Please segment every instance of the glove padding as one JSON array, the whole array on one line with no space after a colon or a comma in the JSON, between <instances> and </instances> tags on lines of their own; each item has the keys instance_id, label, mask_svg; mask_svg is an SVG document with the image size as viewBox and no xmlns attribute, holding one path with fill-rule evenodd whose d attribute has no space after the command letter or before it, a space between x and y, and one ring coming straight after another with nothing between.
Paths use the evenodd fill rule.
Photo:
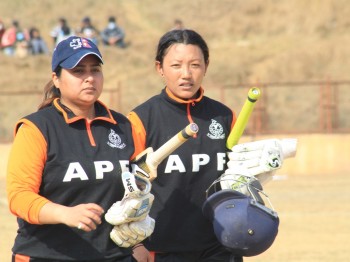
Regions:
<instances>
[{"instance_id":1,"label":"glove padding","mask_svg":"<svg viewBox=\"0 0 350 262\"><path fill-rule=\"evenodd\" d=\"M132 222L114 226L110 234L110 238L119 246L125 248L131 247L139 243L148 237L153 233L155 225L155 220L147 215L143 220L137 221Z\"/></svg>"},{"instance_id":2,"label":"glove padding","mask_svg":"<svg viewBox=\"0 0 350 262\"><path fill-rule=\"evenodd\" d=\"M245 188L244 184L250 182L253 176L257 178L262 184L271 179L275 171L281 168L285 158L293 157L296 152L297 139L268 139L264 140L239 144L233 147L231 152L228 153L229 161L227 164L228 168L221 177L221 182L220 182L222 189L232 189L237 190L240 188ZM246 193L244 189L242 193Z\"/></svg>"},{"instance_id":3,"label":"glove padding","mask_svg":"<svg viewBox=\"0 0 350 262\"><path fill-rule=\"evenodd\" d=\"M122 179L124 186L125 190L125 194L122 200L115 202L105 215L105 218L107 222L113 225L119 225L134 221L139 221L144 219L148 214L153 202L154 198L153 194L150 193L151 188L151 184L148 179L129 172L122 172Z\"/></svg>"}]
</instances>

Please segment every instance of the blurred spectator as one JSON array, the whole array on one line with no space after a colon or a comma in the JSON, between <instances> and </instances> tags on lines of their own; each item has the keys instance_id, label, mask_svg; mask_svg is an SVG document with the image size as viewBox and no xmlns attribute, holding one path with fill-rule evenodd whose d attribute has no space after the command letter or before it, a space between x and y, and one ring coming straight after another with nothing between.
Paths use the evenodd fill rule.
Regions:
<instances>
[{"instance_id":1,"label":"blurred spectator","mask_svg":"<svg viewBox=\"0 0 350 262\"><path fill-rule=\"evenodd\" d=\"M116 46L120 47L121 48L125 48L126 46L125 41L124 43L125 34L124 30L120 27L117 24L116 19L114 16L110 16L112 17L109 17L107 27L102 31L101 36L102 40L105 45Z\"/></svg>"},{"instance_id":2,"label":"blurred spectator","mask_svg":"<svg viewBox=\"0 0 350 262\"><path fill-rule=\"evenodd\" d=\"M15 25L18 23L15 21L13 21L11 26L5 30L1 39L1 45L5 54L10 56L14 55L15 52L16 38L17 27Z\"/></svg>"},{"instance_id":3,"label":"blurred spectator","mask_svg":"<svg viewBox=\"0 0 350 262\"><path fill-rule=\"evenodd\" d=\"M21 57L25 57L26 56L30 53L30 49L29 36L28 32L19 31L17 34L15 50L15 56Z\"/></svg>"},{"instance_id":4,"label":"blurred spectator","mask_svg":"<svg viewBox=\"0 0 350 262\"><path fill-rule=\"evenodd\" d=\"M178 19L175 19L174 21L174 25L173 30L183 29L185 28L182 20Z\"/></svg>"},{"instance_id":5,"label":"blurred spectator","mask_svg":"<svg viewBox=\"0 0 350 262\"><path fill-rule=\"evenodd\" d=\"M58 25L52 29L51 33L50 34L53 40L53 43L55 47L60 41L61 41L69 37L70 36L74 35L74 30L71 29L68 24L66 19L62 17L58 19Z\"/></svg>"},{"instance_id":6,"label":"blurred spectator","mask_svg":"<svg viewBox=\"0 0 350 262\"><path fill-rule=\"evenodd\" d=\"M1 41L3 35L5 31L5 25L0 19L0 50L2 48Z\"/></svg>"},{"instance_id":7,"label":"blurred spectator","mask_svg":"<svg viewBox=\"0 0 350 262\"><path fill-rule=\"evenodd\" d=\"M77 31L77 35L90 39L96 45L98 45L98 38L99 32L92 24L90 17L84 17L81 22L81 26Z\"/></svg>"},{"instance_id":8,"label":"blurred spectator","mask_svg":"<svg viewBox=\"0 0 350 262\"><path fill-rule=\"evenodd\" d=\"M1 44L3 48L4 53L7 55L11 56L15 55L20 57L24 57L28 54L29 42L29 35L27 31L27 30L21 28L19 22L16 20L14 20L9 28L5 30L5 31L1 39Z\"/></svg>"},{"instance_id":9,"label":"blurred spectator","mask_svg":"<svg viewBox=\"0 0 350 262\"><path fill-rule=\"evenodd\" d=\"M42 38L38 29L34 27L32 27L29 32L30 38L30 44L31 54L35 55L42 54L49 54L49 51L46 42Z\"/></svg>"}]
</instances>

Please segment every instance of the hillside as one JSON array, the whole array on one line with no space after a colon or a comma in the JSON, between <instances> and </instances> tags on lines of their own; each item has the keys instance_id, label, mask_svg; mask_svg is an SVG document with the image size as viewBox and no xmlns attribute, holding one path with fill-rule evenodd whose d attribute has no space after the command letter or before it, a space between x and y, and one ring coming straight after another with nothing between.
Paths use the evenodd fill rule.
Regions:
<instances>
[{"instance_id":1,"label":"hillside","mask_svg":"<svg viewBox=\"0 0 350 262\"><path fill-rule=\"evenodd\" d=\"M130 46L124 50L100 46L104 59L105 89L118 89L121 99L111 98L106 92L102 99L124 113L149 97L159 92L163 83L154 70L155 49L159 38L164 32L172 27L174 18L182 18L186 27L194 29L204 36L210 48L210 64L204 84L206 94L220 100L219 87L240 83L321 81L329 78L336 80L350 80L350 6L348 0L108 0L0 0L0 19L8 26L13 19L18 19L23 27L37 26L52 49L49 32L56 24L58 18L64 16L73 28L77 27L84 16L90 16L96 27L102 30L109 15L115 15L120 25L125 28ZM350 235L349 202L345 200L350 198L347 186L350 182L347 162L349 138L348 134L325 135L309 134L304 136L297 135L299 140L297 158L288 159L274 181L265 188L280 217L279 235L271 248L265 253L255 257L245 258L245 262L279 262L284 261L313 262L334 261L341 262L350 260L347 241ZM9 58L0 53L0 214L1 219L0 262L10 261L11 249L17 228L14 216L9 213L5 193L5 172L10 143L1 143L11 141L14 123L21 117L35 110L41 98L41 91L50 77L50 57ZM269 113L275 113L276 125L292 128L295 124L295 118L302 125L318 125L318 89L299 86L292 89L273 87L269 90L275 101L269 100ZM344 85L339 91L340 110L343 115L338 118L350 128L350 98L349 85ZM229 101L234 110L238 110L245 92L231 90L226 95ZM10 95L19 91L22 95ZM290 93L280 93L281 89ZM258 135L257 140L265 138Z\"/></svg>"},{"instance_id":2,"label":"hillside","mask_svg":"<svg viewBox=\"0 0 350 262\"><path fill-rule=\"evenodd\" d=\"M157 41L162 34L172 27L175 18L181 18L186 26L199 32L206 40L210 48L210 65L204 84L207 94L218 98L217 87L230 84L256 82L301 81L318 81L330 77L338 80L347 79L350 66L350 50L347 45L350 41L350 7L346 0L296 0L292 1L284 0L277 1L271 0L262 1L228 0L213 1L209 0L181 0L173 1L151 0L106 0L102 1L80 0L73 1L65 0L47 0L25 1L17 0L1 0L0 5L0 18L8 26L14 18L24 27L36 26L52 49L52 42L48 33L56 24L58 18L62 16L66 17L71 27L76 29L84 16L90 16L96 27L101 29L105 26L108 16L114 15L118 18L118 22L126 31L130 46L124 50L100 46L106 62L104 68L106 89L120 88L122 99L116 109L126 112L161 89L162 83L154 69L154 58ZM28 57L23 59L6 57L0 53L0 78L1 92L19 90L41 90L50 77L50 57ZM0 125L0 131L8 135L13 131L7 127L12 125L16 119L26 113L34 110L40 95L19 97L1 95L0 101L3 105L0 110L0 117L5 125ZM17 110L8 111L9 106Z\"/></svg>"}]
</instances>

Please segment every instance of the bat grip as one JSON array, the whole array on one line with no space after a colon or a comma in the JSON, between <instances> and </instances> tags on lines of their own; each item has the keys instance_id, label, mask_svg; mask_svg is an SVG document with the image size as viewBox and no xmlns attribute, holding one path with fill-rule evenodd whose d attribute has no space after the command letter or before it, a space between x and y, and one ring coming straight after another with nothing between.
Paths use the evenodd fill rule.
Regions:
<instances>
[{"instance_id":1,"label":"bat grip","mask_svg":"<svg viewBox=\"0 0 350 262\"><path fill-rule=\"evenodd\" d=\"M254 87L249 90L247 99L251 102L254 103L257 101L261 94L261 92L259 88L255 87Z\"/></svg>"},{"instance_id":2,"label":"bat grip","mask_svg":"<svg viewBox=\"0 0 350 262\"><path fill-rule=\"evenodd\" d=\"M198 130L198 125L194 123L192 123L190 124L180 131L181 135L178 134L180 140L181 139L185 139L185 140L189 139L189 138L194 136L198 131L199 129Z\"/></svg>"},{"instance_id":3,"label":"bat grip","mask_svg":"<svg viewBox=\"0 0 350 262\"><path fill-rule=\"evenodd\" d=\"M240 138L243 133L249 118L253 110L255 103L258 99L260 97L261 93L260 89L256 87L254 87L249 90L247 98L238 117L234 126L230 133L230 134L227 140L226 147L231 150L233 146L237 144Z\"/></svg>"}]
</instances>

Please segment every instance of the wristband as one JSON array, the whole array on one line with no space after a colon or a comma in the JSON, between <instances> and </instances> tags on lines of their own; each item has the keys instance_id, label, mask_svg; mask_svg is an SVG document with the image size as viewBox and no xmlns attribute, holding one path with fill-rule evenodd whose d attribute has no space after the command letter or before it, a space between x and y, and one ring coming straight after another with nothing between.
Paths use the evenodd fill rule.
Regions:
<instances>
[{"instance_id":1,"label":"wristband","mask_svg":"<svg viewBox=\"0 0 350 262\"><path fill-rule=\"evenodd\" d=\"M141 243L140 243L136 244L136 245L132 247L132 251L133 250L141 246L143 246L143 244Z\"/></svg>"}]
</instances>

